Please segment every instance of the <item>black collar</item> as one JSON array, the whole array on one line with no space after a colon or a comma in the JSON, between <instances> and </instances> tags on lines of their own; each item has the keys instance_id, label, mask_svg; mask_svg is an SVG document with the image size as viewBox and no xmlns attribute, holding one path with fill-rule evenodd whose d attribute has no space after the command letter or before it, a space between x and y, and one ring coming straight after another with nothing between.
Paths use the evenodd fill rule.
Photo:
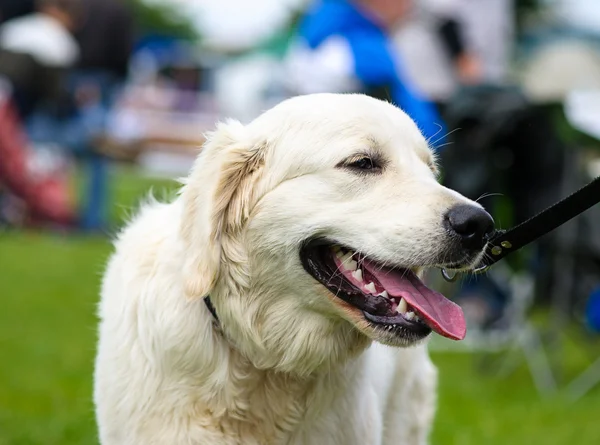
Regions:
<instances>
[{"instance_id":1,"label":"black collar","mask_svg":"<svg viewBox=\"0 0 600 445\"><path fill-rule=\"evenodd\" d=\"M219 324L219 319L217 315L216 311L210 299L210 296L206 296L205 298L204 296L204 301L207 308L212 315L217 325Z\"/></svg>"}]
</instances>

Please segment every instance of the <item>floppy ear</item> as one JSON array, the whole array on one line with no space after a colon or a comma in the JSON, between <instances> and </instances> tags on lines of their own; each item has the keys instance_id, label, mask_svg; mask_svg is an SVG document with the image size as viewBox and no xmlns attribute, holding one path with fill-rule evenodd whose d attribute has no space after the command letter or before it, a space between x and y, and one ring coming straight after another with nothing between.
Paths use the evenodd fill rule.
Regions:
<instances>
[{"instance_id":1,"label":"floppy ear","mask_svg":"<svg viewBox=\"0 0 600 445\"><path fill-rule=\"evenodd\" d=\"M213 288L218 278L223 249L223 239L238 236L247 219L255 195L253 185L264 160L265 143L252 143L247 136L244 126L236 121L229 121L218 125L216 130L209 135L181 192L183 204L181 231L185 254L184 267L185 293L190 298L206 296ZM235 256L236 252L230 252Z\"/></svg>"}]
</instances>

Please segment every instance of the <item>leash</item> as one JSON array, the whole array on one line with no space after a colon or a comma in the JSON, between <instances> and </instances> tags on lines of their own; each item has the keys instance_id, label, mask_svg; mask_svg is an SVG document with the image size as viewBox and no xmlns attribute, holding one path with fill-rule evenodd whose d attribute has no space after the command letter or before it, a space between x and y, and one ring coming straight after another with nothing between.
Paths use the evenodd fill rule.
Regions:
<instances>
[{"instance_id":1,"label":"leash","mask_svg":"<svg viewBox=\"0 0 600 445\"><path fill-rule=\"evenodd\" d=\"M481 265L472 273L482 273L486 271L494 264L514 252L529 244L564 224L600 202L600 176L583 187L550 207L509 230L498 230L489 241ZM457 280L458 274L450 275L445 269L441 269L442 275L445 280L451 282Z\"/></svg>"}]
</instances>

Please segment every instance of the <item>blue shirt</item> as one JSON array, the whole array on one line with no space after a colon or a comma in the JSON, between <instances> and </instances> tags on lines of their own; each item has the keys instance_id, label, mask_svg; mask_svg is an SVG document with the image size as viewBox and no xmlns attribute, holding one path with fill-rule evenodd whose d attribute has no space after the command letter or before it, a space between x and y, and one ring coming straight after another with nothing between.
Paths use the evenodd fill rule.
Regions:
<instances>
[{"instance_id":1,"label":"blue shirt","mask_svg":"<svg viewBox=\"0 0 600 445\"><path fill-rule=\"evenodd\" d=\"M315 4L302 21L299 31L300 36L311 49L315 49L330 37L341 37L347 42L351 50L354 63L354 75L366 89L384 86L390 87L391 101L405 111L417 124L427 139L438 144L446 133L443 122L434 105L422 98L413 90L409 88L401 77L401 67L391 47L391 42L383 29L374 22L352 3L344 0L322 0Z\"/></svg>"}]
</instances>

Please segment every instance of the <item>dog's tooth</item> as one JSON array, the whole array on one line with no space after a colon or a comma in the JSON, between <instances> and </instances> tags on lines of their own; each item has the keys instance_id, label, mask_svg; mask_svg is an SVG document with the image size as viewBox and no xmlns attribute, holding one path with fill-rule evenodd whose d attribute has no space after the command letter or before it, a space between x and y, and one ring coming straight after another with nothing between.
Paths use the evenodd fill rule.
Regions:
<instances>
[{"instance_id":1,"label":"dog's tooth","mask_svg":"<svg viewBox=\"0 0 600 445\"><path fill-rule=\"evenodd\" d=\"M371 282L366 285L365 284L365 289L371 293L373 294L377 291L376 290L375 286L373 282Z\"/></svg>"},{"instance_id":2,"label":"dog's tooth","mask_svg":"<svg viewBox=\"0 0 600 445\"><path fill-rule=\"evenodd\" d=\"M352 275L357 281L362 282L363 280L363 273L361 269L356 269L352 274Z\"/></svg>"},{"instance_id":3,"label":"dog's tooth","mask_svg":"<svg viewBox=\"0 0 600 445\"><path fill-rule=\"evenodd\" d=\"M389 295L387 291L385 290L379 294L378 295L378 296L382 296L389 299Z\"/></svg>"},{"instance_id":4,"label":"dog's tooth","mask_svg":"<svg viewBox=\"0 0 600 445\"><path fill-rule=\"evenodd\" d=\"M409 321L414 319L415 317L415 313L411 311L409 311L404 315L405 319L409 320Z\"/></svg>"},{"instance_id":5,"label":"dog's tooth","mask_svg":"<svg viewBox=\"0 0 600 445\"><path fill-rule=\"evenodd\" d=\"M405 299L403 298L401 298L397 308L397 312L402 314L406 314L407 310L408 310L408 306Z\"/></svg>"},{"instance_id":6,"label":"dog's tooth","mask_svg":"<svg viewBox=\"0 0 600 445\"><path fill-rule=\"evenodd\" d=\"M357 268L358 263L355 261L353 260L351 260L344 263L343 263L345 268L348 270L353 271L355 271Z\"/></svg>"},{"instance_id":7,"label":"dog's tooth","mask_svg":"<svg viewBox=\"0 0 600 445\"><path fill-rule=\"evenodd\" d=\"M354 252L350 251L344 255L341 259L343 263L345 263L352 260L352 259Z\"/></svg>"},{"instance_id":8,"label":"dog's tooth","mask_svg":"<svg viewBox=\"0 0 600 445\"><path fill-rule=\"evenodd\" d=\"M338 250L340 251L335 252L336 257L342 261L345 255L343 251L342 250Z\"/></svg>"}]
</instances>

